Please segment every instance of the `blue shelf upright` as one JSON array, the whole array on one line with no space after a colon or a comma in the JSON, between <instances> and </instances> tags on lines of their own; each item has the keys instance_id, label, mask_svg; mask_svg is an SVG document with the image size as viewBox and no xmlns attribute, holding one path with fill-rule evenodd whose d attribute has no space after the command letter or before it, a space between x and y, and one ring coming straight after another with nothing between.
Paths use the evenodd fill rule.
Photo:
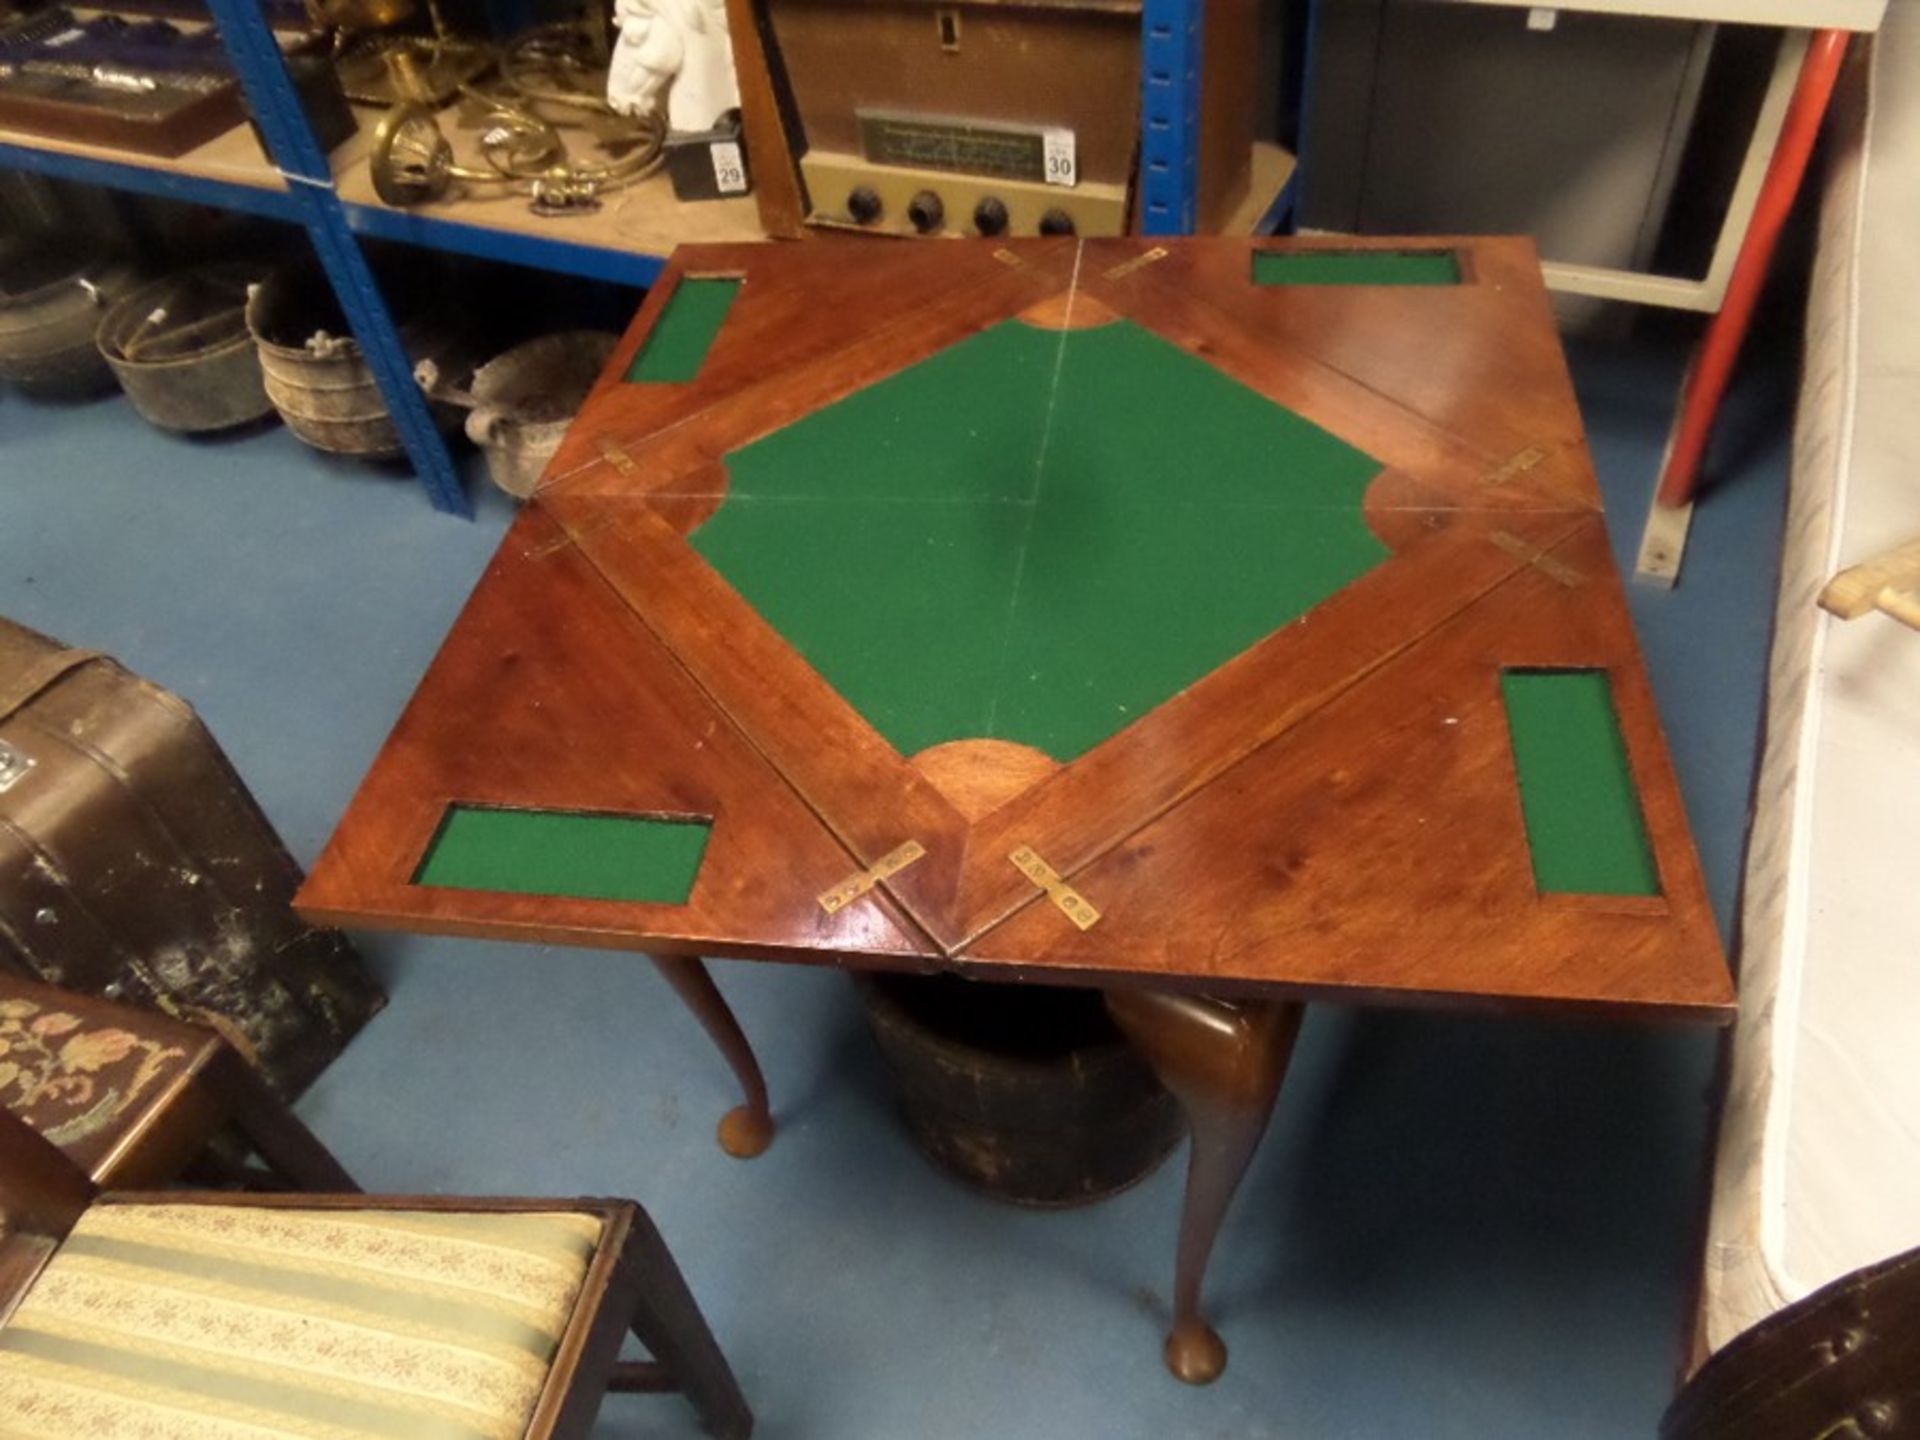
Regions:
<instances>
[{"instance_id":1,"label":"blue shelf upright","mask_svg":"<svg viewBox=\"0 0 1920 1440\"><path fill-rule=\"evenodd\" d=\"M412 364L370 268L349 227L333 187L331 167L306 118L283 57L264 12L254 0L208 0L265 141L268 153L288 182L288 192L384 398L412 464L436 509L468 518L471 505L427 401L412 376Z\"/></svg>"},{"instance_id":2,"label":"blue shelf upright","mask_svg":"<svg viewBox=\"0 0 1920 1440\"><path fill-rule=\"evenodd\" d=\"M1142 19L1140 190L1141 233L1152 235L1188 235L1195 229L1198 197L1198 168L1204 0L1144 0Z\"/></svg>"},{"instance_id":3,"label":"blue shelf upright","mask_svg":"<svg viewBox=\"0 0 1920 1440\"><path fill-rule=\"evenodd\" d=\"M412 374L412 364L359 242L367 236L634 286L653 284L666 260L662 254L415 213L342 199L330 163L308 121L260 0L207 0L265 141L266 154L286 184L246 183L98 156L0 141L0 166L266 216L305 228L385 401L413 466L435 508L468 517L473 511L444 439ZM1201 78L1205 0L1142 0L1140 214L1142 234L1182 235L1195 229L1198 202ZM489 8L505 13L523 7L527 0L488 0Z\"/></svg>"}]
</instances>

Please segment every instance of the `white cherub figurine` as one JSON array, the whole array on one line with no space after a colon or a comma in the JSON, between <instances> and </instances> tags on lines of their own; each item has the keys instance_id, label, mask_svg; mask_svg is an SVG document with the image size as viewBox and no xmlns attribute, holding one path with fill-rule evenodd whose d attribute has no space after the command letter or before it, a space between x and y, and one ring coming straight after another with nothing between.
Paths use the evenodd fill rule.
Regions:
<instances>
[{"instance_id":1,"label":"white cherub figurine","mask_svg":"<svg viewBox=\"0 0 1920 1440\"><path fill-rule=\"evenodd\" d=\"M656 108L666 90L669 130L694 134L711 129L723 114L740 104L723 0L616 0L614 15L619 31L608 74L607 99L612 109L621 114L640 114Z\"/></svg>"}]
</instances>

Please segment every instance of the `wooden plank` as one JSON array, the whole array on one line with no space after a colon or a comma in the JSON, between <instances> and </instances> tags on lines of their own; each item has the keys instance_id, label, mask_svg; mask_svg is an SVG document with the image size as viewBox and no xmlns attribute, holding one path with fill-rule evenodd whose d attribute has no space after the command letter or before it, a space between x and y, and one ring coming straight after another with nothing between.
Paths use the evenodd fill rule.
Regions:
<instances>
[{"instance_id":1,"label":"wooden plank","mask_svg":"<svg viewBox=\"0 0 1920 1440\"><path fill-rule=\"evenodd\" d=\"M1914 588L1920 584L1920 539L1915 539L1872 559L1846 568L1832 578L1817 597L1820 607L1844 620L1856 619L1878 607L1908 623L1901 611L1910 603Z\"/></svg>"},{"instance_id":2,"label":"wooden plank","mask_svg":"<svg viewBox=\"0 0 1920 1440\"><path fill-rule=\"evenodd\" d=\"M1683 561L1694 508L1692 502L1674 506L1663 505L1656 499L1650 506L1636 562L1636 577L1644 582L1670 589L1676 584Z\"/></svg>"},{"instance_id":3,"label":"wooden plank","mask_svg":"<svg viewBox=\"0 0 1920 1440\"><path fill-rule=\"evenodd\" d=\"M243 122L176 157L158 156L77 140L49 136L14 127L0 126L0 144L128 166L153 171L208 179L260 189L284 191L287 183L265 154L251 128Z\"/></svg>"}]
</instances>

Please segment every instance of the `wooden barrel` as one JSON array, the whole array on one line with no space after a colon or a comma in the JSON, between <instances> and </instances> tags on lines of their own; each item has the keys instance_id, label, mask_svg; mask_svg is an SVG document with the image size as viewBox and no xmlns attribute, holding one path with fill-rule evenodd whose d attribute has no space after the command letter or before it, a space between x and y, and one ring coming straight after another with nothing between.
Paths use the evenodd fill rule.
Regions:
<instances>
[{"instance_id":1,"label":"wooden barrel","mask_svg":"<svg viewBox=\"0 0 1920 1440\"><path fill-rule=\"evenodd\" d=\"M1097 991L971 982L949 977L861 977L857 981L870 1023L896 1084L910 1130L921 1149L939 1168L997 1198L1029 1206L1060 1207L1091 1203L1128 1187L1152 1172L1179 1140L1183 1127L1178 1105L1110 1022Z\"/></svg>"}]
</instances>

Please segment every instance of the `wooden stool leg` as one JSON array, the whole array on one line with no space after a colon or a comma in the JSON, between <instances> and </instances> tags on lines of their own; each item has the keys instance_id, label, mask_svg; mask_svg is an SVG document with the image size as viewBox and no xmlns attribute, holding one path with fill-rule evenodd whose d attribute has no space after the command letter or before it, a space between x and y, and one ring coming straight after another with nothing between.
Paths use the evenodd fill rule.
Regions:
<instances>
[{"instance_id":1,"label":"wooden stool leg","mask_svg":"<svg viewBox=\"0 0 1920 1440\"><path fill-rule=\"evenodd\" d=\"M703 963L696 958L652 956L653 962L702 1025L736 1075L746 1096L745 1104L724 1115L717 1130L722 1149L736 1158L750 1158L764 1152L775 1133L765 1082L748 1040Z\"/></svg>"},{"instance_id":2,"label":"wooden stool leg","mask_svg":"<svg viewBox=\"0 0 1920 1440\"><path fill-rule=\"evenodd\" d=\"M265 1162L273 1174L298 1191L318 1193L360 1193L360 1188L325 1146L247 1061L230 1049L223 1049L212 1065L209 1080L225 1107L232 1126L249 1148Z\"/></svg>"},{"instance_id":3,"label":"wooden stool leg","mask_svg":"<svg viewBox=\"0 0 1920 1440\"><path fill-rule=\"evenodd\" d=\"M1204 1275L1220 1226L1267 1126L1304 1013L1299 1004L1267 1002L1227 1003L1201 997L1137 991L1110 991L1105 998L1110 1014L1186 1110L1192 1133L1190 1164L1177 1252L1173 1325L1165 1344L1166 1363L1175 1376L1192 1385L1212 1382L1224 1371L1227 1347L1203 1317L1201 1304Z\"/></svg>"},{"instance_id":4,"label":"wooden stool leg","mask_svg":"<svg viewBox=\"0 0 1920 1440\"><path fill-rule=\"evenodd\" d=\"M637 1215L625 1256L639 1278L638 1299L630 1327L654 1358L653 1362L624 1362L616 1367L609 1388L620 1391L677 1389L686 1395L708 1431L722 1440L746 1440L753 1428L753 1416L731 1368L665 1244L644 1212Z\"/></svg>"}]
</instances>

